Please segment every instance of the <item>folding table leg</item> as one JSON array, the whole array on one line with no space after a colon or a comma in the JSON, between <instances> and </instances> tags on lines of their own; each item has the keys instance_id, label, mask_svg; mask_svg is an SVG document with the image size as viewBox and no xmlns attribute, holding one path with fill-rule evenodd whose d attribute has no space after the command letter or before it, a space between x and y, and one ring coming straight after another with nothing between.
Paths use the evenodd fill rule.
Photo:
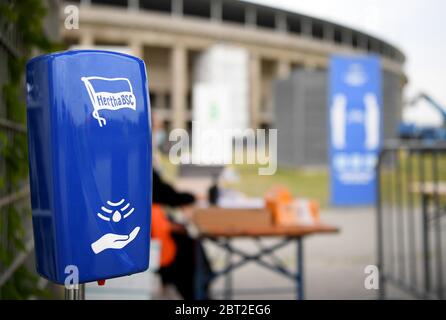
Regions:
<instances>
[{"instance_id":1,"label":"folding table leg","mask_svg":"<svg viewBox=\"0 0 446 320\"><path fill-rule=\"evenodd\" d=\"M225 278L225 284L224 297L227 301L228 300L232 299L232 272L227 272ZM226 255L226 267L229 267L232 263L232 254L230 250L227 250ZM230 241L228 238L226 241L226 245L229 246L230 246Z\"/></svg>"},{"instance_id":2,"label":"folding table leg","mask_svg":"<svg viewBox=\"0 0 446 320\"><path fill-rule=\"evenodd\" d=\"M296 252L297 259L296 264L297 268L296 277L296 286L297 300L302 300L305 298L304 293L304 263L303 242L303 238L298 236L297 241L297 254Z\"/></svg>"},{"instance_id":3,"label":"folding table leg","mask_svg":"<svg viewBox=\"0 0 446 320\"><path fill-rule=\"evenodd\" d=\"M194 295L196 300L202 300L203 298L203 291L202 293L203 287L203 278L201 266L202 258L201 260L200 240L195 238L194 242L195 248L194 252L195 264L195 270L194 289L195 295Z\"/></svg>"}]
</instances>

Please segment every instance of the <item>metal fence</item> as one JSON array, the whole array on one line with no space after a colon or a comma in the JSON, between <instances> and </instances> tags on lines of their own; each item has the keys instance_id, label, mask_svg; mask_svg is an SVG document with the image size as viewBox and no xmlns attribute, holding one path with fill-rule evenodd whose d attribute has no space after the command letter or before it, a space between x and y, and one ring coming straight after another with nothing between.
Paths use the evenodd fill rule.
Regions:
<instances>
[{"instance_id":1,"label":"metal fence","mask_svg":"<svg viewBox=\"0 0 446 320\"><path fill-rule=\"evenodd\" d=\"M392 298L389 294L390 288L401 290L415 298L424 299L444 299L446 295L445 277L442 273L445 269L446 227L446 144L426 145L416 144L402 145L396 142L395 146L386 147L381 153L377 169L378 179L377 219L378 241L378 263L380 274L380 298Z\"/></svg>"},{"instance_id":2,"label":"metal fence","mask_svg":"<svg viewBox=\"0 0 446 320\"><path fill-rule=\"evenodd\" d=\"M10 252L15 252L13 261L9 264L5 265L0 262L0 299L2 292L2 287L13 275L18 268L26 262L34 247L30 231L31 221L29 214L26 213L29 208L29 187L25 180L23 186L17 190L10 188L9 181L6 181L6 191L1 194L0 201L0 222L3 231L0 235L0 246ZM9 206L19 206L20 219L22 226L26 232L24 235L25 247L21 250L16 249L16 245L12 243L9 237L10 227L9 215L7 214ZM26 133L25 129L22 125L0 118L0 131L7 133L8 140L12 140L14 135L18 134L22 135ZM4 158L0 156L1 175L5 174L4 169Z\"/></svg>"},{"instance_id":3,"label":"metal fence","mask_svg":"<svg viewBox=\"0 0 446 320\"><path fill-rule=\"evenodd\" d=\"M24 180L21 188L13 189L10 181L6 179L0 193L0 225L3 232L0 233L0 247L14 254L14 259L9 263L0 263L0 299L3 285L9 281L16 270L26 262L33 248L30 231L24 235L25 239L24 251L16 249L16 244L12 243L9 232L14 229L7 213L10 206L19 206L21 218L25 230L30 230L31 221L30 216L25 213L29 205L29 189L28 184ZM2 20L0 15L0 132L5 135L7 141L1 141L0 143L12 143L16 135L22 135L26 134L26 129L24 125L7 120L7 114L3 96L3 85L9 81L8 64L11 58L20 57L22 51L20 37L19 33L15 25ZM8 176L6 161L3 154L0 152L0 175L7 178Z\"/></svg>"}]
</instances>

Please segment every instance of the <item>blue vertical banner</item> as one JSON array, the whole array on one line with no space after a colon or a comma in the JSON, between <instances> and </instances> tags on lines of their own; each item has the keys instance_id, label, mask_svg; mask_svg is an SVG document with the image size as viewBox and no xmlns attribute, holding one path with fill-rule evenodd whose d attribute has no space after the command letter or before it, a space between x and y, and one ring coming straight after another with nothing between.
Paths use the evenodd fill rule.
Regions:
<instances>
[{"instance_id":1,"label":"blue vertical banner","mask_svg":"<svg viewBox=\"0 0 446 320\"><path fill-rule=\"evenodd\" d=\"M379 58L372 56L332 56L330 64L328 114L329 138L330 185L331 204L336 206L357 206L374 204L376 196L376 185L375 168L382 142L382 103L381 80L381 68Z\"/></svg>"}]
</instances>

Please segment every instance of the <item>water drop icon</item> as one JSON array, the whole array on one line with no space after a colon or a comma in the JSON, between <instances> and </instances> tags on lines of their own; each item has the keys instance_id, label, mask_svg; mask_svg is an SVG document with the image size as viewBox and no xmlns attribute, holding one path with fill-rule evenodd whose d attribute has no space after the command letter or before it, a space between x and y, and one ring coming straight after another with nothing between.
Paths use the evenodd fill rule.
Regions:
<instances>
[{"instance_id":1,"label":"water drop icon","mask_svg":"<svg viewBox=\"0 0 446 320\"><path fill-rule=\"evenodd\" d=\"M114 222L118 222L120 221L122 217L121 213L117 210L113 213L112 219Z\"/></svg>"}]
</instances>

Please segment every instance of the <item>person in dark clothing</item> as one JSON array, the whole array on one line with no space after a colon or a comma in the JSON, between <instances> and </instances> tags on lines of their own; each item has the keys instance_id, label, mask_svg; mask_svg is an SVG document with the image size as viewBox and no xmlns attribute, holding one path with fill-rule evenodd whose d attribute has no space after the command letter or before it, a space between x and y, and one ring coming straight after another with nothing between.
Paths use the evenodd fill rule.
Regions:
<instances>
[{"instance_id":1,"label":"person in dark clothing","mask_svg":"<svg viewBox=\"0 0 446 320\"><path fill-rule=\"evenodd\" d=\"M166 266L160 268L159 272L163 285L173 284L185 300L190 300L195 299L195 281L196 259L197 249L201 259L200 264L202 275L205 279L211 275L212 271L208 260L202 246L189 236L184 226L173 222L171 235L175 242L177 248L175 257L172 263ZM189 193L176 191L172 186L163 181L157 172L153 169L153 190L152 197L153 203L175 207L187 206L192 205L195 201L195 197ZM208 285L205 285L201 291L206 295L202 298L208 299Z\"/></svg>"},{"instance_id":2,"label":"person in dark clothing","mask_svg":"<svg viewBox=\"0 0 446 320\"><path fill-rule=\"evenodd\" d=\"M164 205L169 205L167 206L174 207L185 206L194 204L195 200L195 196L189 193L185 192L178 192L170 185L162 180L160 176L156 170L153 170L153 185L152 198L153 202Z\"/></svg>"}]
</instances>

